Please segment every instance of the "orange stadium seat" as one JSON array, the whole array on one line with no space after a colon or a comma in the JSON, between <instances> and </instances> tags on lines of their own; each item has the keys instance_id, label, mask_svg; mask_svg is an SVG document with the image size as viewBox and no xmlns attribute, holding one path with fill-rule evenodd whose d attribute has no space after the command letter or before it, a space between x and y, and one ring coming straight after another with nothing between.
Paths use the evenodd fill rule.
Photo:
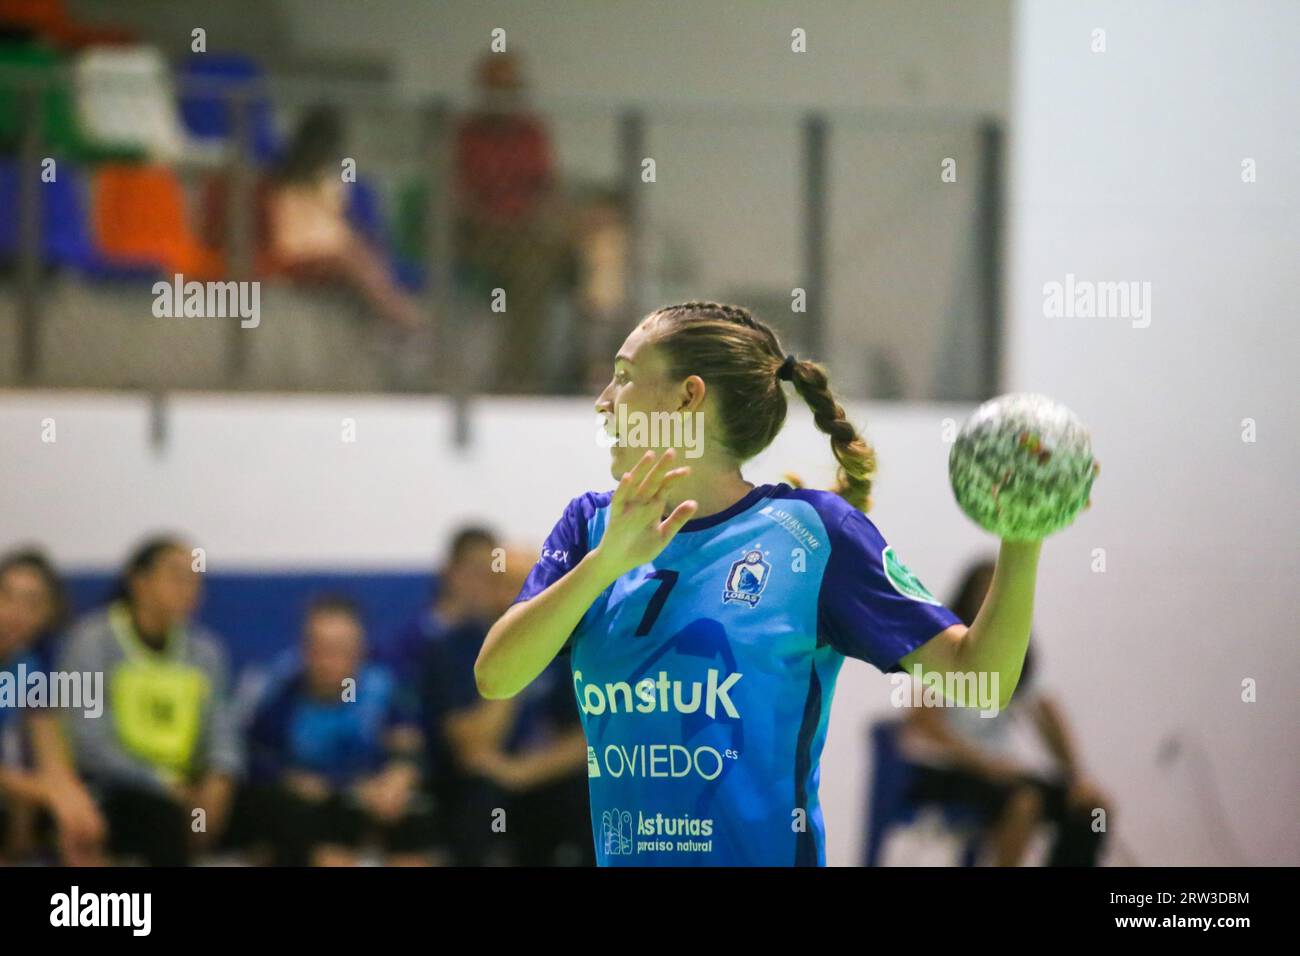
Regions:
<instances>
[{"instance_id":1,"label":"orange stadium seat","mask_svg":"<svg viewBox=\"0 0 1300 956\"><path fill-rule=\"evenodd\" d=\"M133 35L129 30L115 26L83 24L70 15L63 0L0 0L0 26L25 30L63 48L74 48L97 43L123 43L132 41Z\"/></svg>"},{"instance_id":2,"label":"orange stadium seat","mask_svg":"<svg viewBox=\"0 0 1300 956\"><path fill-rule=\"evenodd\" d=\"M205 280L220 277L224 269L220 254L201 245L189 225L182 186L172 170L163 166L109 164L95 170L92 190L93 228L96 244L106 260L114 264L157 267L167 275L181 273L188 279Z\"/></svg>"}]
</instances>

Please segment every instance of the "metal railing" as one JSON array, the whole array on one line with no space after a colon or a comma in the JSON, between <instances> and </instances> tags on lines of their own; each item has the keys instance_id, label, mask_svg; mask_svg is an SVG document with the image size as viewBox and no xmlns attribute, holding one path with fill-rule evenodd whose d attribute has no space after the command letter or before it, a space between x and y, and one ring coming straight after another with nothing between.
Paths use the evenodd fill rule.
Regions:
<instances>
[{"instance_id":1,"label":"metal railing","mask_svg":"<svg viewBox=\"0 0 1300 956\"><path fill-rule=\"evenodd\" d=\"M624 324L676 294L715 298L747 296L805 354L823 359L850 383L849 398L979 398L997 391L1000 344L1003 135L998 121L977 116L715 111L704 108L580 105L551 100L540 114L555 125L598 123L614 140L599 150L588 136L555 136L561 185L576 166L619 198ZM280 113L325 99L362 121L381 113L416 131L414 156L386 154L383 133L355 145L377 157L368 169L406 169L424 184L422 308L428 317L429 374L414 387L464 399L485 390L484 361L472 333L492 315L490 303L461 288L466 254L458 235L456 131L466 107L450 100L404 101L379 88L308 89L275 82L209 84L177 78L176 89L221 97L232 118L228 147L213 161L171 163L184 175L219 173L226 179L224 259L229 280L257 279L259 167L254 154L254 110L269 98ZM40 166L47 152L42 103L53 88L71 97L72 79L66 70L41 75L0 67L0 93L17 97L21 132L16 152L18 195L16 214L18 241L10 278L0 280L12 292L16 359L12 385L80 384L55 373L60 357L47 348L42 331L51 314L51 273L44 268ZM947 358L908 368L913 338L936 355L948 336L939 307L914 317L897 305L874 303L876 293L899 281L899 263L910 267L911 287L947 286L951 323L966 344L949 346ZM249 380L254 337L234 321L226 329L217 388L279 387L273 379ZM956 142L963 204L949 199L932 139ZM735 168L709 172L724 187L713 191L690 182L703 165L735 163ZM563 371L551 374L550 390L585 391L586 383ZM945 364L966 370L951 394L940 394ZM889 244L901 235L933 262L918 262ZM644 162L661 152L657 177L647 182ZM721 158L691 159L716 140ZM88 384L130 388L137 382L101 379ZM777 193L770 212L753 190ZM875 157L857 174L854 152ZM933 164L933 176L912 175L920 163ZM770 154L748 148L755 141L774 143ZM906 299L906 287L889 294ZM668 169L673 152L683 158Z\"/></svg>"}]
</instances>

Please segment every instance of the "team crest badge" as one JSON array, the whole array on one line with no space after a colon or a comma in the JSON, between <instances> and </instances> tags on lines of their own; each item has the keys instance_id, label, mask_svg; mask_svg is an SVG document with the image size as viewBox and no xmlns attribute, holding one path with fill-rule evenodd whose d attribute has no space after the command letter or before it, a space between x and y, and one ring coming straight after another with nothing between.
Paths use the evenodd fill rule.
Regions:
<instances>
[{"instance_id":1,"label":"team crest badge","mask_svg":"<svg viewBox=\"0 0 1300 956\"><path fill-rule=\"evenodd\" d=\"M761 551L756 549L747 552L743 558L733 563L728 574L723 594L723 603L735 602L747 604L750 608L757 604L765 587L771 571L771 565L765 560Z\"/></svg>"}]
</instances>

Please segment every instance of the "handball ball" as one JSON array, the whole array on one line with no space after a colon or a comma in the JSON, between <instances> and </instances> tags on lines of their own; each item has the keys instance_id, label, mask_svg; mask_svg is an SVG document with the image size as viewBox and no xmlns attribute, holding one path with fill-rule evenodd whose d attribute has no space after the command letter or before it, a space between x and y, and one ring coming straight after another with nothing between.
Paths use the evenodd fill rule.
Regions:
<instances>
[{"instance_id":1,"label":"handball ball","mask_svg":"<svg viewBox=\"0 0 1300 956\"><path fill-rule=\"evenodd\" d=\"M981 405L961 429L950 452L949 477L957 502L969 518L986 530L1009 540L1039 540L1069 525L1088 501L1092 484L1097 471L1087 430L1067 408L1042 395L1019 393L1000 396Z\"/></svg>"}]
</instances>

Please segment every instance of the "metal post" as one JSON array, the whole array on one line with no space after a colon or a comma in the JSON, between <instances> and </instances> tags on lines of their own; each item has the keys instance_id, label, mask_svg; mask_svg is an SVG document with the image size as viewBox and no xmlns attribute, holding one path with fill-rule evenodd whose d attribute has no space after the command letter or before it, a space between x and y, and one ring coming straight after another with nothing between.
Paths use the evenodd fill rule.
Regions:
<instances>
[{"instance_id":1,"label":"metal post","mask_svg":"<svg viewBox=\"0 0 1300 956\"><path fill-rule=\"evenodd\" d=\"M426 304L431 323L430 346L435 388L442 389L451 401L453 417L453 444L460 449L470 444L470 400L477 389L468 374L471 364L461 311L454 285L455 231L454 188L454 135L452 110L448 101L439 99L426 106L423 119L423 150L426 157L428 192L425 225Z\"/></svg>"},{"instance_id":2,"label":"metal post","mask_svg":"<svg viewBox=\"0 0 1300 956\"><path fill-rule=\"evenodd\" d=\"M154 389L147 393L149 424L149 443L152 451L157 455L162 455L168 443L169 407L168 393L162 389Z\"/></svg>"},{"instance_id":3,"label":"metal post","mask_svg":"<svg viewBox=\"0 0 1300 956\"><path fill-rule=\"evenodd\" d=\"M622 198L627 230L625 273L627 280L626 290L628 314L626 318L629 326L652 305L647 302L645 233L646 221L641 165L646 156L646 125L644 115L634 108L622 112L619 123L619 139Z\"/></svg>"},{"instance_id":4,"label":"metal post","mask_svg":"<svg viewBox=\"0 0 1300 956\"><path fill-rule=\"evenodd\" d=\"M34 382L40 368L40 337L42 302L40 280L43 234L41 191L43 116L42 103L44 90L40 79L21 86L18 92L22 119L22 131L18 169L19 185L18 302L18 380L28 385Z\"/></svg>"},{"instance_id":5,"label":"metal post","mask_svg":"<svg viewBox=\"0 0 1300 956\"><path fill-rule=\"evenodd\" d=\"M225 250L229 277L236 281L252 281L254 269L256 182L256 173L253 163L251 90L242 86L231 94L232 135L231 152L227 174ZM229 323L225 374L227 387L234 389L242 384L248 371L249 341L240 322Z\"/></svg>"},{"instance_id":6,"label":"metal post","mask_svg":"<svg viewBox=\"0 0 1300 956\"><path fill-rule=\"evenodd\" d=\"M432 331L433 353L437 369L449 376L443 383L449 392L467 392L468 386L456 353L459 346L456 326L453 277L454 231L453 215L452 120L450 106L446 101L438 100L426 106L423 119L423 151L426 157L427 199L425 231L426 300Z\"/></svg>"},{"instance_id":7,"label":"metal post","mask_svg":"<svg viewBox=\"0 0 1300 956\"><path fill-rule=\"evenodd\" d=\"M996 121L990 120L981 124L979 134L982 158L976 229L977 280L979 287L980 387L984 396L996 395L1000 390L1002 334L1002 256L1004 187L1003 171L1004 155L1004 137L1002 128Z\"/></svg>"},{"instance_id":8,"label":"metal post","mask_svg":"<svg viewBox=\"0 0 1300 956\"><path fill-rule=\"evenodd\" d=\"M801 336L803 347L812 357L822 360L826 359L826 264L828 157L828 123L821 114L809 114L804 121L803 171L804 175L804 284L807 310Z\"/></svg>"}]
</instances>

